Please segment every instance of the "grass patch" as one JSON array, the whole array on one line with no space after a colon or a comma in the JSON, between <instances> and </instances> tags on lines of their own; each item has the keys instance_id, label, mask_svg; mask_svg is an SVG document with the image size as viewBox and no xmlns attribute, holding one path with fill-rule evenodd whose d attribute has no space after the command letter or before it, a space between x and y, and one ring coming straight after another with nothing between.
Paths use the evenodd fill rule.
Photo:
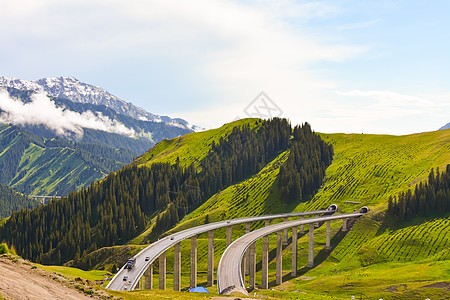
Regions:
<instances>
[{"instance_id":1,"label":"grass patch","mask_svg":"<svg viewBox=\"0 0 450 300\"><path fill-rule=\"evenodd\" d=\"M126 292L108 291L111 295L125 299L129 300L160 299L172 299L176 300L199 299L209 299L214 296L219 296L218 294L212 291L212 287L207 289L211 292L209 293L200 293L180 292L176 292L168 290L163 290L165 291L154 289L155 290L136 291ZM219 295L222 297L224 295ZM229 299L234 299L233 297Z\"/></svg>"},{"instance_id":2,"label":"grass patch","mask_svg":"<svg viewBox=\"0 0 450 300\"><path fill-rule=\"evenodd\" d=\"M97 270L85 271L77 268L60 266L46 266L38 264L35 264L37 267L46 271L52 272L72 280L78 277L87 280L94 281L99 280L103 280L107 276L111 276L110 272L102 270Z\"/></svg>"}]
</instances>

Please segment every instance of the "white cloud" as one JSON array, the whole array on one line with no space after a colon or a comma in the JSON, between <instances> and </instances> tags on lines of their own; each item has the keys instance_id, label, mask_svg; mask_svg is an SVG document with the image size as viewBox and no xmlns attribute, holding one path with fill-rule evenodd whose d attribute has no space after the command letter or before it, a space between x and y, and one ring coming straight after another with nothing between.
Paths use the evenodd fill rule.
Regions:
<instances>
[{"instance_id":1,"label":"white cloud","mask_svg":"<svg viewBox=\"0 0 450 300\"><path fill-rule=\"evenodd\" d=\"M90 111L79 113L61 107L57 107L53 101L43 94L33 94L31 102L25 103L17 99L11 98L6 91L0 91L0 110L2 110L0 117L0 123L8 123L16 125L43 125L52 130L58 135L66 135L70 132L75 133L77 137L82 137L84 128L106 131L107 132L130 136L135 136L135 131L126 127L121 123L116 120L112 120L108 117L104 116L100 113L96 114Z\"/></svg>"},{"instance_id":2,"label":"white cloud","mask_svg":"<svg viewBox=\"0 0 450 300\"><path fill-rule=\"evenodd\" d=\"M0 33L4 27L4 34L38 41L42 44L55 46L49 49L50 62L63 53L62 65L70 64L69 56L80 63L89 63L90 68L100 62L104 65L115 65L125 60L129 62L130 58L142 60L142 66L156 61L166 65L180 82L163 82L158 88L165 89L164 94L174 102L172 111L164 112L171 115L175 112L184 117L194 114L211 116L209 120L188 119L193 122L210 128L231 120L245 108L259 92L264 91L284 110L296 106L297 120L304 117L306 113L320 106L320 96L323 89L337 88L337 84L314 70L313 65L322 61L341 62L359 55L367 50L362 46L341 42L336 36L331 37L315 32L310 34L304 25L312 19L332 16L339 13L338 7L325 1L307 1L300 3L290 0L276 1L250 1L245 3L227 0L161 1L136 0L125 3L121 0L70 0L66 1L40 0L38 5L30 5L23 12L19 9L24 0L12 0L0 16ZM197 98L187 93L181 94L187 101L180 100L179 89L172 85L186 85L194 91L203 90L205 97ZM223 106L240 108L228 114L213 115L212 111L219 111ZM16 53L22 53L26 48L21 46ZM24 54L23 58L26 62L30 56ZM150 110L151 104L141 105ZM149 68L148 73L158 72Z\"/></svg>"},{"instance_id":3,"label":"white cloud","mask_svg":"<svg viewBox=\"0 0 450 300\"><path fill-rule=\"evenodd\" d=\"M416 96L402 94L391 91L385 90L368 91L352 90L353 91L344 92L336 91L338 95L354 97L360 99L368 99L375 100L368 103L368 104L359 109L357 108L350 112L351 115L357 115L365 111L367 112L365 117L373 116L371 118L391 118L400 117L413 114L433 113L438 111L445 105L437 103L425 98Z\"/></svg>"},{"instance_id":4,"label":"white cloud","mask_svg":"<svg viewBox=\"0 0 450 300\"><path fill-rule=\"evenodd\" d=\"M351 23L340 26L339 27L340 30L348 30L359 29L369 27L379 22L378 18L374 20L372 20L361 22L355 23Z\"/></svg>"},{"instance_id":5,"label":"white cloud","mask_svg":"<svg viewBox=\"0 0 450 300\"><path fill-rule=\"evenodd\" d=\"M383 134L404 134L436 130L447 122L450 103L444 99L448 99L448 95L409 95L387 90L374 90L370 91L353 90L349 91L336 91L334 99L326 103L323 107L322 112L311 118L317 125L315 128L320 131L333 132L359 132Z\"/></svg>"}]
</instances>

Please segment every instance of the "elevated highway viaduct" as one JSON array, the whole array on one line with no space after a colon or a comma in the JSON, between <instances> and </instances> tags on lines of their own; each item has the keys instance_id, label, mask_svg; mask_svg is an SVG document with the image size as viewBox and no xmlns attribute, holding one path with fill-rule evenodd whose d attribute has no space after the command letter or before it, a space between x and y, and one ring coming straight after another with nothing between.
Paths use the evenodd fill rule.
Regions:
<instances>
[{"instance_id":1,"label":"elevated highway viaduct","mask_svg":"<svg viewBox=\"0 0 450 300\"><path fill-rule=\"evenodd\" d=\"M282 218L284 222L288 222L288 218L292 218L299 217L300 219L311 216L316 216L334 214L337 210L337 205L332 204L327 209L312 211L269 215L249 217L216 222L195 227L172 234L153 243L134 256L135 260L135 266L131 269L126 269L124 265L109 283L106 288L112 290L116 290L120 291L140 288L141 277L145 276L144 288L149 289L153 287L153 264L158 258L159 272L159 289L166 289L166 251L174 246L174 291L180 291L181 287L181 241L191 238L191 247L190 260L191 264L190 275L190 287L197 287L197 235L208 232L208 250L207 285L211 287L214 283L214 230L221 228L227 228L226 233L226 242L227 248L232 242L232 225L245 224L245 229L246 233L250 233L250 226L252 222L265 221L265 225L269 227L269 221ZM242 265L250 265L250 257L249 253L241 258L247 262ZM287 243L287 227L281 241ZM321 219L315 219L315 224ZM249 255L249 259L244 258Z\"/></svg>"},{"instance_id":2,"label":"elevated highway viaduct","mask_svg":"<svg viewBox=\"0 0 450 300\"><path fill-rule=\"evenodd\" d=\"M258 229L239 238L227 247L219 263L217 274L217 284L219 293L224 294L230 294L234 292L239 292L248 295L247 291L244 284L244 274L241 269L244 253L250 249L250 288L255 288L255 283L256 263L255 246L258 239L263 238L262 261L262 289L268 289L268 265L269 243L269 235L277 232L276 276L276 285L282 284L282 232L291 227L294 234L292 236L292 268L291 275L296 277L297 263L297 234L298 226L302 227L307 224L309 227L308 267L314 267L314 224L318 222L326 222L326 243L325 248L330 248L330 223L334 220L343 220L342 230L347 231L347 220L351 218L357 218L369 211L366 207L362 207L359 212L353 213L317 217L281 223Z\"/></svg>"}]
</instances>

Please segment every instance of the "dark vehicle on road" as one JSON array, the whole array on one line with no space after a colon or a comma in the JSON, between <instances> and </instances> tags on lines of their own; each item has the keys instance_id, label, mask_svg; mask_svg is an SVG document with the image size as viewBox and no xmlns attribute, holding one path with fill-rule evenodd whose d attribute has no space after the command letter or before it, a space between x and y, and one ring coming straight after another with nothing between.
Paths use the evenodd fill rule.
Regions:
<instances>
[{"instance_id":1,"label":"dark vehicle on road","mask_svg":"<svg viewBox=\"0 0 450 300\"><path fill-rule=\"evenodd\" d=\"M132 258L130 258L127 262L125 266L126 269L132 269L134 267L136 260L134 257Z\"/></svg>"}]
</instances>

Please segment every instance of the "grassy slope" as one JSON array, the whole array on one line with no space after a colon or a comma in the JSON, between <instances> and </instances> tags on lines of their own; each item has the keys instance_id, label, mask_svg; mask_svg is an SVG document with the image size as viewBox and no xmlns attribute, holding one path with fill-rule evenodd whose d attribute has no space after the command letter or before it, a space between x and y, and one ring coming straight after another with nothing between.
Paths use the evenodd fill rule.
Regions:
<instances>
[{"instance_id":1,"label":"grassy slope","mask_svg":"<svg viewBox=\"0 0 450 300\"><path fill-rule=\"evenodd\" d=\"M320 266L305 274L313 273L319 282L328 278L334 271L354 273L375 262L385 262L374 266L374 277L383 277L392 267L393 262L409 260L417 255L418 260L433 254L433 259L448 259L449 233L442 229L447 219L440 219L412 227L408 227L391 232L380 229L383 216L378 213L385 207L388 197L412 186L417 182L425 178L431 168L442 167L450 162L450 130L403 136L394 136L349 134L322 134L323 138L334 145L335 153L333 164L328 168L326 182L312 200L301 204L295 208L281 205L277 198L276 177L278 173L277 163L285 159L283 153L256 176L216 194L197 210L184 218L174 230L181 230L189 226L203 223L206 213L210 215L211 221L233 217L240 217L247 214L253 214L308 210L325 207L332 203L338 203L342 211L352 211L354 206L343 203L347 200L359 201L372 208L371 214L357 222L352 230L342 238L338 238L340 224L333 222L332 231L339 243L329 257ZM307 263L307 236L302 236L299 245L299 267ZM321 255L320 251L325 242L323 226L316 231L316 254ZM420 249L407 240L404 234L414 230L417 243L437 246L431 250L426 246ZM389 285L395 284L402 280L417 285L418 278L411 273L409 279L390 277ZM218 239L216 243L216 266L224 249L224 240ZM284 269L286 274L290 268L290 246L284 252ZM199 271L206 266L204 247L199 247ZM183 260L186 268L183 272L189 272L188 252L190 246L186 242ZM450 274L443 276L430 276L430 280L449 280ZM233 228L233 239L242 234L243 228ZM436 266L437 270L449 265L447 260ZM269 267L274 275L275 264L273 260ZM439 272L433 273L434 265L429 266L430 274L443 274ZM206 237L200 236L199 243L206 243ZM216 237L225 237L224 232L218 231ZM412 261L410 267L414 268L418 261ZM298 289L300 285L291 285L291 289ZM425 237L420 236L420 232L428 232ZM273 238L270 249L275 247ZM172 258L169 252L169 267ZM243 200L248 191L250 196ZM263 225L254 223L254 227ZM262 250L258 244L258 253ZM335 280L342 280L338 275ZM409 264L403 264L406 269Z\"/></svg>"},{"instance_id":2,"label":"grassy slope","mask_svg":"<svg viewBox=\"0 0 450 300\"><path fill-rule=\"evenodd\" d=\"M306 294L291 291L303 290L315 299L328 299L324 282L336 288L335 296L339 299L358 292L376 297L391 285L406 283L409 290L405 291L400 288L398 292L389 292L385 297L394 296L400 298L423 292L420 276L411 270L424 269L428 275L424 278L427 284L450 279L449 269L448 250L449 245L448 232L441 228L449 221L445 218L428 221L416 220L416 224L404 224L404 228L388 232L382 228L383 213L388 197L408 188L425 178L431 168L442 167L450 162L450 130L445 130L404 136L345 134L321 134L324 139L334 145L335 153L333 164L327 169L326 182L313 199L296 206L283 206L278 199L277 177L279 164L286 159L286 153L282 153L263 169L260 173L213 196L199 208L184 218L171 232L204 223L206 213L211 221L253 215L306 210L326 207L332 203L338 203L341 211L351 211L356 207L343 203L347 200L360 201L372 209L370 214L360 219L347 234L342 233L338 222L332 223L332 242L333 250L330 255L321 250L325 242L324 225L316 230L315 248L316 260L320 265L310 271L303 268L307 261L307 234L299 237L299 274L304 275L275 288L281 292L271 291L266 295L302 299ZM178 156L182 165L200 161L207 153L211 143L228 134L234 126L246 123L254 125L255 119L237 121L211 131L190 134L180 138L162 141L134 162L147 167L154 162L174 162ZM198 259L199 285L206 282L207 240L206 235L200 235L198 241ZM183 275L182 288L189 284L189 241L183 241L182 245ZM215 235L215 262L216 268L225 247L225 232L218 230ZM426 247L421 250L405 239L410 231L416 232L415 239L422 244L438 245L433 251ZM291 246L287 246L283 253L283 265L285 281L289 278ZM172 273L173 249L167 252L168 274ZM243 227L234 226L233 239L243 234ZM273 258L270 263L270 280L274 280L275 263ZM425 290L439 296L443 289L427 287ZM261 242L257 243L257 261L261 259ZM395 277L394 267L407 274ZM271 237L271 259L275 246L275 239ZM350 280L352 288L343 286L346 280ZM410 261L414 253L418 254L419 260ZM145 234L133 241L139 244ZM261 275L259 266L257 277L258 284ZM263 225L254 223L251 230ZM167 275L170 289L171 275ZM371 287L367 290L363 289L364 284ZM157 281L155 273L155 286Z\"/></svg>"},{"instance_id":3,"label":"grassy slope","mask_svg":"<svg viewBox=\"0 0 450 300\"><path fill-rule=\"evenodd\" d=\"M333 144L335 152L333 163L327 170L327 175L325 185L314 198L311 202L299 205L298 210L318 208L331 203L337 203L343 211L351 211L353 206L344 205L345 200L361 201L363 205L369 205L372 209L387 202L388 197L406 189L421 180L426 178L431 168L443 167L450 162L450 130L437 131L403 136L372 135L360 134L321 134L323 139Z\"/></svg>"},{"instance_id":4,"label":"grassy slope","mask_svg":"<svg viewBox=\"0 0 450 300\"><path fill-rule=\"evenodd\" d=\"M234 127L249 124L252 128L256 126L258 119L252 118L254 119L244 119L225 124L222 127L201 132L192 133L173 139L161 141L148 151L135 160L133 164L146 165L148 166L156 162L164 162L175 163L178 156L179 157L181 165L186 166L192 163L197 163L206 156L210 148L211 143L214 141L217 143L221 137L225 137L231 132Z\"/></svg>"},{"instance_id":5,"label":"grassy slope","mask_svg":"<svg viewBox=\"0 0 450 300\"><path fill-rule=\"evenodd\" d=\"M234 127L248 124L252 128L254 128L259 120L254 118L248 118L228 123L219 128L200 132L192 133L173 139L161 141L148 151L136 159L133 163L142 166L150 166L154 163L165 163L163 162L175 163L178 157L180 160L180 165L187 166L194 162L198 168L198 164L207 154L213 141L217 143L221 137L226 138L231 132ZM140 244L144 242L145 238L151 231L156 220L156 214L147 229L141 234L129 242L132 244Z\"/></svg>"},{"instance_id":6,"label":"grassy slope","mask_svg":"<svg viewBox=\"0 0 450 300\"><path fill-rule=\"evenodd\" d=\"M117 169L131 159L131 154L121 152L114 160L108 154L116 150L105 148L107 152L102 152L101 147L94 146L89 144L78 144L65 146L61 143L44 143L45 140L9 125L0 124L0 165L8 172L4 172L4 183L17 191L30 195L44 195L67 194L104 177L108 174L110 169Z\"/></svg>"},{"instance_id":7,"label":"grassy slope","mask_svg":"<svg viewBox=\"0 0 450 300\"><path fill-rule=\"evenodd\" d=\"M38 264L33 264L41 269L58 274L64 277L72 280L78 277L87 280L94 281L99 280L103 280L107 276L111 275L111 273L107 271L97 270L86 271L79 269L70 267L58 266L46 266Z\"/></svg>"},{"instance_id":8,"label":"grassy slope","mask_svg":"<svg viewBox=\"0 0 450 300\"><path fill-rule=\"evenodd\" d=\"M49 148L45 149L34 144L30 144L29 148L25 150L19 165L21 172L16 175L11 182L11 187L19 189L26 187L31 187L30 194L41 195L49 195L55 189L58 184L61 184L73 187L77 189L93 180L104 175L98 172L95 177L90 177L84 172L88 167L84 161L75 155L75 150L67 148ZM42 164L43 160L47 163Z\"/></svg>"}]
</instances>

